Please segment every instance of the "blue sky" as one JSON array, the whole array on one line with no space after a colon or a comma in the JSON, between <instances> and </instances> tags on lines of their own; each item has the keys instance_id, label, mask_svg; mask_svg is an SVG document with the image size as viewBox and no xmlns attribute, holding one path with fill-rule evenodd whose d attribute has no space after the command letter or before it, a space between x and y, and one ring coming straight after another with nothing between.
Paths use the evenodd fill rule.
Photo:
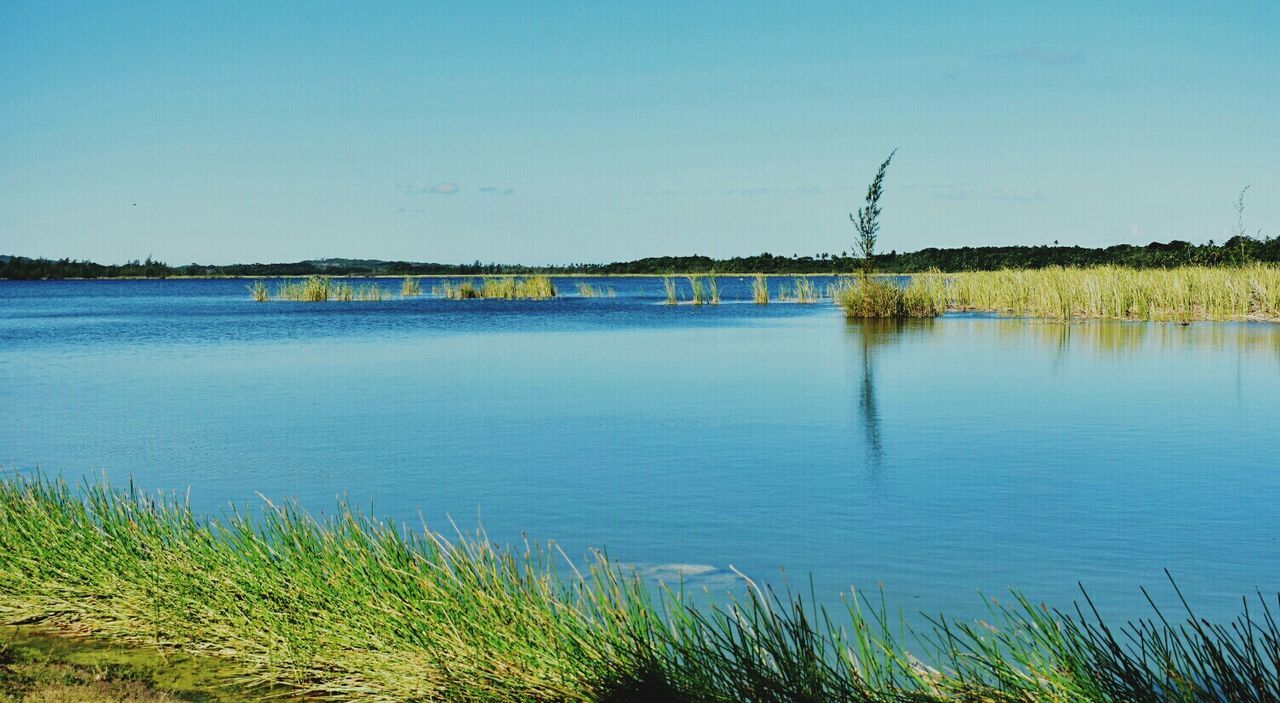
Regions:
<instances>
[{"instance_id":1,"label":"blue sky","mask_svg":"<svg viewBox=\"0 0 1280 703\"><path fill-rule=\"evenodd\" d=\"M0 253L119 261L151 255L171 263L277 261L332 256L440 261L599 262L667 254L835 253L851 247L849 219L877 165L892 148L900 149L886 182L881 242L885 249L992 244L1076 244L1223 239L1235 227L1234 199L1247 183L1246 228L1280 235L1280 3L986 3L978 10L965 3L311 3L0 3Z\"/></svg>"}]
</instances>

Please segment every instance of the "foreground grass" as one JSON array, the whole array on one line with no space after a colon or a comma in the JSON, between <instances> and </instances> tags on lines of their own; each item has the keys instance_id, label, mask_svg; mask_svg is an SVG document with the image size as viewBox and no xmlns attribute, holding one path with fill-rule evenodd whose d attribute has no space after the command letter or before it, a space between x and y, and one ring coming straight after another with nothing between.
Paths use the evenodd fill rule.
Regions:
<instances>
[{"instance_id":1,"label":"foreground grass","mask_svg":"<svg viewBox=\"0 0 1280 703\"><path fill-rule=\"evenodd\" d=\"M133 703L243 703L247 701L301 700L290 696L288 690L249 690L234 683L241 672L221 659L207 655L191 655L151 646L127 646L98 639L61 635L27 627L1 627L0 632L0 702Z\"/></svg>"},{"instance_id":2,"label":"foreground grass","mask_svg":"<svg viewBox=\"0 0 1280 703\"><path fill-rule=\"evenodd\" d=\"M197 517L180 501L94 483L75 490L60 482L14 475L0 481L0 611L7 621L40 622L121 641L216 654L242 668L252 680L347 700L556 701L1264 701L1280 699L1280 631L1264 598L1226 627L1158 617L1112 629L1086 610L1060 614L1018 598L994 609L991 624L957 626L943 619L916 640L899 637L884 608L852 596L839 615L813 606L812 598L780 596L749 583L743 599L697 609L684 603L677 592L654 590L601 555L580 569L550 550L529 545L504 550L480 536L454 538L397 528L344 507L322 520L269 502L257 517L238 512L219 520Z\"/></svg>"}]
</instances>

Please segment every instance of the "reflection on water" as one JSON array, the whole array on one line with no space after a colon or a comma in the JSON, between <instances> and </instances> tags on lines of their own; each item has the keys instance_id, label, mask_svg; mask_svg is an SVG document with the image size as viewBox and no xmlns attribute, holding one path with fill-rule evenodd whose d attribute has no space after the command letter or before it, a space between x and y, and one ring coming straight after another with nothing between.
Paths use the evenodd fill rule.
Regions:
<instances>
[{"instance_id":1,"label":"reflection on water","mask_svg":"<svg viewBox=\"0 0 1280 703\"><path fill-rule=\"evenodd\" d=\"M858 391L858 407L862 434L866 444L867 464L869 477L874 480L879 474L884 460L884 451L876 393L876 356L879 348L895 346L904 336L929 334L933 327L934 319L917 319L901 320L873 319L848 319L847 331L856 337L861 359L861 379Z\"/></svg>"}]
</instances>

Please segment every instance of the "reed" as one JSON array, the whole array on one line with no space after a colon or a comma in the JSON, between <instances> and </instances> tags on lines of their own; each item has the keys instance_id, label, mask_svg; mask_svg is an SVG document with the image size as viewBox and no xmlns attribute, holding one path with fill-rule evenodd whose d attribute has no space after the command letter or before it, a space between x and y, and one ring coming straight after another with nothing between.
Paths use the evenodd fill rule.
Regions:
<instances>
[{"instance_id":1,"label":"reed","mask_svg":"<svg viewBox=\"0 0 1280 703\"><path fill-rule=\"evenodd\" d=\"M403 280L400 293L402 298L413 297L421 296L421 285L417 278L406 276Z\"/></svg>"},{"instance_id":2,"label":"reed","mask_svg":"<svg viewBox=\"0 0 1280 703\"><path fill-rule=\"evenodd\" d=\"M833 285L830 291L835 302L844 308L846 315L851 318L913 318L938 316L947 310L946 285L942 278L935 276L914 276L905 288L871 277L860 277L853 281L846 281Z\"/></svg>"},{"instance_id":3,"label":"reed","mask_svg":"<svg viewBox=\"0 0 1280 703\"><path fill-rule=\"evenodd\" d=\"M1267 701L1280 699L1280 627L1262 594L1233 623L1210 624L1186 610L1185 620L1163 613L1127 624L1105 624L1089 601L1072 611L1051 610L1016 595L976 625L939 618L919 636L900 635L884 603L855 593L834 613L802 595L776 592L746 580L745 595L719 604L691 606L674 590L649 588L641 578L598 554L581 567L561 562L562 554L530 544L513 551L491 543L481 533L452 537L388 525L345 505L329 516L314 518L290 504L265 504L259 512L235 511L220 519L200 518L179 499L94 482L74 489L62 482L11 473L0 481L0 615L6 620L75 628L116 640L219 655L242 668L246 682L289 686L308 696L365 701L653 701L850 701L1046 701L1080 703L1127 701Z\"/></svg>"},{"instance_id":4,"label":"reed","mask_svg":"<svg viewBox=\"0 0 1280 703\"><path fill-rule=\"evenodd\" d=\"M277 300L308 302L323 302L331 299L333 291L333 284L330 278L326 276L313 275L303 280L296 280L282 281L277 288L276 295Z\"/></svg>"},{"instance_id":5,"label":"reed","mask_svg":"<svg viewBox=\"0 0 1280 703\"><path fill-rule=\"evenodd\" d=\"M544 300L556 297L558 292L550 278L543 274L522 278L509 276L485 278L479 281L469 280L460 282L446 281L437 289L442 297L455 300L478 299L525 300Z\"/></svg>"},{"instance_id":6,"label":"reed","mask_svg":"<svg viewBox=\"0 0 1280 703\"><path fill-rule=\"evenodd\" d=\"M806 276L801 275L794 278L794 301L798 303L804 303L809 304L818 302L818 298L815 286L810 279Z\"/></svg>"},{"instance_id":7,"label":"reed","mask_svg":"<svg viewBox=\"0 0 1280 703\"><path fill-rule=\"evenodd\" d=\"M707 276L711 304L719 305L721 301L718 279L719 277L713 273Z\"/></svg>"},{"instance_id":8,"label":"reed","mask_svg":"<svg viewBox=\"0 0 1280 703\"><path fill-rule=\"evenodd\" d=\"M585 298L593 298L597 296L597 290L590 284L586 282L580 281L576 283L579 296Z\"/></svg>"},{"instance_id":9,"label":"reed","mask_svg":"<svg viewBox=\"0 0 1280 703\"><path fill-rule=\"evenodd\" d=\"M259 302L267 302L270 298L269 288L264 280L258 280L248 286L248 288L254 301Z\"/></svg>"},{"instance_id":10,"label":"reed","mask_svg":"<svg viewBox=\"0 0 1280 703\"><path fill-rule=\"evenodd\" d=\"M699 275L687 275L691 291L691 302L695 305L703 305L705 301L705 291L703 277Z\"/></svg>"},{"instance_id":11,"label":"reed","mask_svg":"<svg viewBox=\"0 0 1280 703\"><path fill-rule=\"evenodd\" d=\"M1053 319L1102 318L1187 322L1198 320L1280 320L1280 266L1256 264L1238 267L1187 267L1168 269L1135 269L1112 266L1089 268L1050 267L1042 269L947 274L946 280L951 306L961 309L986 310L1015 315Z\"/></svg>"},{"instance_id":12,"label":"reed","mask_svg":"<svg viewBox=\"0 0 1280 703\"><path fill-rule=\"evenodd\" d=\"M678 302L676 280L670 276L663 276L663 283L667 305L676 305Z\"/></svg>"},{"instance_id":13,"label":"reed","mask_svg":"<svg viewBox=\"0 0 1280 703\"><path fill-rule=\"evenodd\" d=\"M770 300L769 288L767 278L762 274L756 274L752 282L752 286L753 302L757 304L768 304Z\"/></svg>"}]
</instances>

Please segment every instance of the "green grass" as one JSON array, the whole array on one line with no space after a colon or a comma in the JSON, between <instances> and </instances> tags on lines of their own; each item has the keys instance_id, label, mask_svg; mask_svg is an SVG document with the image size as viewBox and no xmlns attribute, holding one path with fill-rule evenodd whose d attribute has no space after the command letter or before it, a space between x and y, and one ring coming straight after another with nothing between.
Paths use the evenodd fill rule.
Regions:
<instances>
[{"instance_id":1,"label":"green grass","mask_svg":"<svg viewBox=\"0 0 1280 703\"><path fill-rule=\"evenodd\" d=\"M753 279L752 286L753 302L757 304L768 304L770 300L770 295L768 281L764 274L756 274Z\"/></svg>"},{"instance_id":2,"label":"green grass","mask_svg":"<svg viewBox=\"0 0 1280 703\"><path fill-rule=\"evenodd\" d=\"M653 588L599 553L588 564L573 564L559 551L530 545L504 549L480 535L448 537L383 523L346 505L320 519L283 503L211 520L192 513L181 500L98 483L72 488L60 482L12 474L0 481L0 613L8 622L23 621L93 632L98 637L189 652L214 653L244 670L248 682L287 685L301 693L364 701L696 701L701 702L960 701L1271 701L1280 697L1280 631L1263 595L1233 623L1211 625L1187 613L1183 619L1161 614L1125 625L1106 625L1089 606L1070 612L1053 611L1016 596L994 607L986 623L958 624L942 618L920 635L903 634L882 601L852 596L835 612L816 607L811 594L776 593L746 580L745 594L717 605L689 606L676 591Z\"/></svg>"},{"instance_id":3,"label":"green grass","mask_svg":"<svg viewBox=\"0 0 1280 703\"><path fill-rule=\"evenodd\" d=\"M702 275L689 275L687 278L690 284L691 296L691 302L695 305L703 305L706 301L706 293Z\"/></svg>"},{"instance_id":4,"label":"green grass","mask_svg":"<svg viewBox=\"0 0 1280 703\"><path fill-rule=\"evenodd\" d=\"M1048 267L1043 269L945 274L950 306L961 309L987 310L1014 315L1055 319L1106 318L1188 322L1196 320L1280 320L1280 266L1257 264L1238 267L1190 267L1142 270L1112 266L1089 268Z\"/></svg>"},{"instance_id":5,"label":"green grass","mask_svg":"<svg viewBox=\"0 0 1280 703\"><path fill-rule=\"evenodd\" d=\"M522 300L545 300L557 297L558 291L549 276L535 275L527 277L504 276L460 281L445 281L432 291L438 296L456 300L479 299Z\"/></svg>"},{"instance_id":6,"label":"green grass","mask_svg":"<svg viewBox=\"0 0 1280 703\"><path fill-rule=\"evenodd\" d=\"M258 280L248 286L248 288L254 301L259 302L265 302L269 300L270 296L269 290L266 281Z\"/></svg>"},{"instance_id":7,"label":"green grass","mask_svg":"<svg viewBox=\"0 0 1280 703\"><path fill-rule=\"evenodd\" d=\"M833 285L831 291L832 299L842 307L849 318L913 318L938 316L947 309L946 290L945 283L938 277L916 276L905 288L870 277L862 277Z\"/></svg>"},{"instance_id":8,"label":"green grass","mask_svg":"<svg viewBox=\"0 0 1280 703\"><path fill-rule=\"evenodd\" d=\"M670 276L664 276L662 280L667 305L676 305L678 301L677 285L675 279Z\"/></svg>"},{"instance_id":9,"label":"green grass","mask_svg":"<svg viewBox=\"0 0 1280 703\"><path fill-rule=\"evenodd\" d=\"M815 285L807 276L795 275L790 292L784 283L780 288L778 294L778 300L806 304L816 303L819 299Z\"/></svg>"}]
</instances>

